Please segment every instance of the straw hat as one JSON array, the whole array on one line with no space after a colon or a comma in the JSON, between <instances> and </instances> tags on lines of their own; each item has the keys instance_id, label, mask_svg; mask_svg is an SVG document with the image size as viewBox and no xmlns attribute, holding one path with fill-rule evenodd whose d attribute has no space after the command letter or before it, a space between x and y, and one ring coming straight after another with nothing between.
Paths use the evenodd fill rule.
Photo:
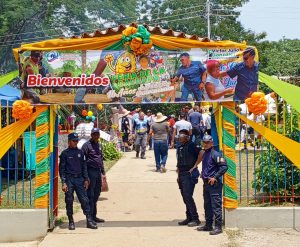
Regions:
<instances>
[{"instance_id":1,"label":"straw hat","mask_svg":"<svg viewBox=\"0 0 300 247\"><path fill-rule=\"evenodd\" d=\"M161 113L160 112L156 114L156 119L155 117L154 122L158 122L156 123L161 122L162 122L166 120L167 118L167 116L165 116Z\"/></svg>"},{"instance_id":2,"label":"straw hat","mask_svg":"<svg viewBox=\"0 0 300 247\"><path fill-rule=\"evenodd\" d=\"M123 109L119 117L123 117L126 116L131 112L125 109Z\"/></svg>"}]
</instances>

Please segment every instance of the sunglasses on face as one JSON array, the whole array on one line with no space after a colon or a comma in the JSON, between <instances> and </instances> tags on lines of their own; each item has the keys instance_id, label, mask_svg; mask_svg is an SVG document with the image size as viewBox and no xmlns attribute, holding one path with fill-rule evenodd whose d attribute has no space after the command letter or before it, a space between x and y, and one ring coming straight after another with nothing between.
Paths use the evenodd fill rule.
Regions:
<instances>
[{"instance_id":1,"label":"sunglasses on face","mask_svg":"<svg viewBox=\"0 0 300 247\"><path fill-rule=\"evenodd\" d=\"M246 56L243 56L243 60L246 61L251 57L254 57L250 55Z\"/></svg>"}]
</instances>

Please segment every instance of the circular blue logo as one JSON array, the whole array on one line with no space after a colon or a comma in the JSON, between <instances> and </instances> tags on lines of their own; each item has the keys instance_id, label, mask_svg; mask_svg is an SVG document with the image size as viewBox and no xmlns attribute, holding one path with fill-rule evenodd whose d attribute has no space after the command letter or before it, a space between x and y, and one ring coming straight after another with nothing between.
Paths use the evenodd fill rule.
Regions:
<instances>
[{"instance_id":1,"label":"circular blue logo","mask_svg":"<svg viewBox=\"0 0 300 247\"><path fill-rule=\"evenodd\" d=\"M52 51L47 53L46 52L46 57L48 62L52 62L59 58L60 56L58 52L56 51Z\"/></svg>"}]
</instances>

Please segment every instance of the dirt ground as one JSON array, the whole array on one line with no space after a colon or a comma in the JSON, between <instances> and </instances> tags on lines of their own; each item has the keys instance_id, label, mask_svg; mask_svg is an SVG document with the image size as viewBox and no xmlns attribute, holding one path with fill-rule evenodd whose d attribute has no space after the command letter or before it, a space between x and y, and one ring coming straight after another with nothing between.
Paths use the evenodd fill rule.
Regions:
<instances>
[{"instance_id":1,"label":"dirt ground","mask_svg":"<svg viewBox=\"0 0 300 247\"><path fill-rule=\"evenodd\" d=\"M300 229L276 229L245 229L241 231L236 229L234 230L225 230L228 237L228 242L223 246L230 247L270 247L268 246L277 247L295 247L300 245Z\"/></svg>"}]
</instances>

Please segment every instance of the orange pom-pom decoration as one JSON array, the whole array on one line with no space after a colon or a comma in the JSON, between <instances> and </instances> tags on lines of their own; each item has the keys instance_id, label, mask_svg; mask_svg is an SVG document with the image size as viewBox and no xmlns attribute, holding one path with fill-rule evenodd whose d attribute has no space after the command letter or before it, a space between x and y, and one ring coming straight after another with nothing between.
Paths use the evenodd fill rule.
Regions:
<instances>
[{"instance_id":1,"label":"orange pom-pom decoration","mask_svg":"<svg viewBox=\"0 0 300 247\"><path fill-rule=\"evenodd\" d=\"M17 119L30 119L31 116L33 112L33 107L28 101L22 100L18 100L13 103L13 107L12 116Z\"/></svg>"},{"instance_id":2,"label":"orange pom-pom decoration","mask_svg":"<svg viewBox=\"0 0 300 247\"><path fill-rule=\"evenodd\" d=\"M246 99L245 102L249 110L249 112L251 112L256 115L258 115L264 113L267 109L268 102L265 98L265 94L261 92L256 92L252 93L251 97Z\"/></svg>"},{"instance_id":3,"label":"orange pom-pom decoration","mask_svg":"<svg viewBox=\"0 0 300 247\"><path fill-rule=\"evenodd\" d=\"M82 110L82 116L84 116L84 117L88 115L88 114L87 110Z\"/></svg>"}]
</instances>

